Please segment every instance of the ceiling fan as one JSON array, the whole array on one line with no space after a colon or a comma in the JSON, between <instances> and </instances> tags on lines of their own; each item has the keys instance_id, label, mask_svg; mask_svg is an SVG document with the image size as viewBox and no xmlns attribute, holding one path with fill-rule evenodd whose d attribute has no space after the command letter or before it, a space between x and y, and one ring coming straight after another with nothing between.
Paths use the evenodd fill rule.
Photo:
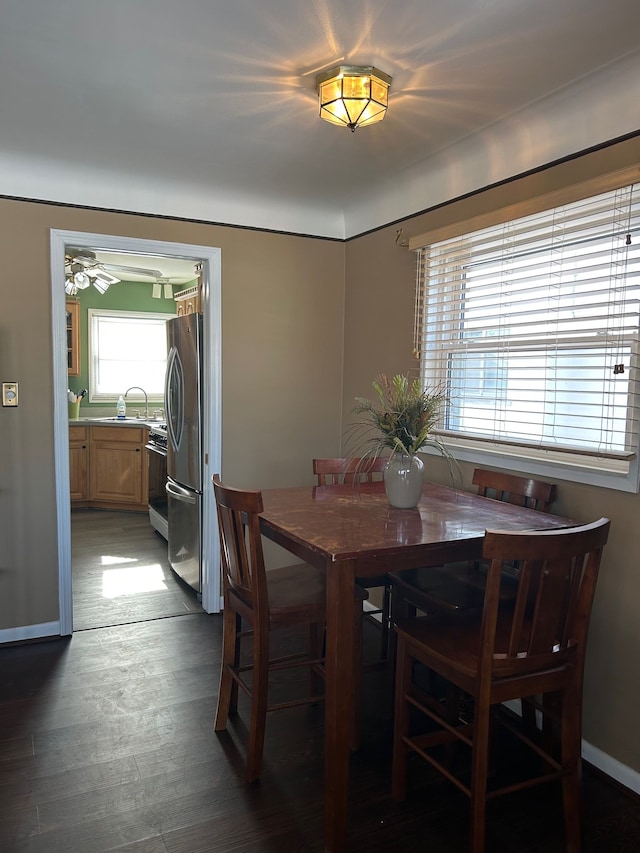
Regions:
<instances>
[{"instance_id":1,"label":"ceiling fan","mask_svg":"<svg viewBox=\"0 0 640 853\"><path fill-rule=\"evenodd\" d=\"M110 264L98 261L95 252L85 249L75 249L69 248L65 255L65 292L69 295L76 295L78 291L87 288L91 283L100 293L105 293L109 286L123 280L117 273L133 275L152 279L156 282L167 282L161 271L152 269L115 264Z\"/></svg>"}]
</instances>

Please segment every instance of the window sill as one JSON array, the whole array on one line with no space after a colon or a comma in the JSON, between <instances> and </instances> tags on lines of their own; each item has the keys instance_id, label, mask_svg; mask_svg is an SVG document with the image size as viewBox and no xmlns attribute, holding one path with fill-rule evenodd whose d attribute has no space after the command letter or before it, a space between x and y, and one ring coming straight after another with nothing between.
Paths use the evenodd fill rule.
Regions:
<instances>
[{"instance_id":1,"label":"window sill","mask_svg":"<svg viewBox=\"0 0 640 853\"><path fill-rule=\"evenodd\" d=\"M495 445L469 440L453 439L446 437L443 442L457 460L482 465L497 467L532 475L549 480L559 479L633 493L639 492L639 465L637 456L629 461L583 456L555 451L495 444ZM425 447L423 452L438 456L438 451L434 448Z\"/></svg>"}]
</instances>

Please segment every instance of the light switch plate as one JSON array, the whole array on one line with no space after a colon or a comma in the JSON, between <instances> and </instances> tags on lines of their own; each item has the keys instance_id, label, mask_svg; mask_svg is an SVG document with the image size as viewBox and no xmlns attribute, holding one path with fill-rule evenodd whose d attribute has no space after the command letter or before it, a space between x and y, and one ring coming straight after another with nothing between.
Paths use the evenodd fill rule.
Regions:
<instances>
[{"instance_id":1,"label":"light switch plate","mask_svg":"<svg viewBox=\"0 0 640 853\"><path fill-rule=\"evenodd\" d=\"M2 407L18 407L18 382L2 382Z\"/></svg>"}]
</instances>

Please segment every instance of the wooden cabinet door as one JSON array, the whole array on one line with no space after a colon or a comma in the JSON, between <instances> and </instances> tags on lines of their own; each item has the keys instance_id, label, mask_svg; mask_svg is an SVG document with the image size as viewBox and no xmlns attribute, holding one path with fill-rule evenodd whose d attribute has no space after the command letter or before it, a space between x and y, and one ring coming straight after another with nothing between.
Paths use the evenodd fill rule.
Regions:
<instances>
[{"instance_id":1,"label":"wooden cabinet door","mask_svg":"<svg viewBox=\"0 0 640 853\"><path fill-rule=\"evenodd\" d=\"M197 286L175 294L174 299L176 303L176 312L177 316L182 316L186 314L197 313L201 313L201 288Z\"/></svg>"},{"instance_id":2,"label":"wooden cabinet door","mask_svg":"<svg viewBox=\"0 0 640 853\"><path fill-rule=\"evenodd\" d=\"M110 427L93 427L90 458L90 489L89 496L92 503L103 504L125 505L127 508L146 509L148 505L148 469L145 449L145 430L134 428Z\"/></svg>"},{"instance_id":3,"label":"wooden cabinet door","mask_svg":"<svg viewBox=\"0 0 640 853\"><path fill-rule=\"evenodd\" d=\"M69 427L69 455L70 477L70 497L72 502L86 502L89 496L88 481L89 449L88 432L87 427Z\"/></svg>"},{"instance_id":4,"label":"wooden cabinet door","mask_svg":"<svg viewBox=\"0 0 640 853\"><path fill-rule=\"evenodd\" d=\"M76 376L80 375L80 338L79 325L80 313L79 315L80 306L78 302L66 302L66 332L67 354L68 376Z\"/></svg>"}]
</instances>

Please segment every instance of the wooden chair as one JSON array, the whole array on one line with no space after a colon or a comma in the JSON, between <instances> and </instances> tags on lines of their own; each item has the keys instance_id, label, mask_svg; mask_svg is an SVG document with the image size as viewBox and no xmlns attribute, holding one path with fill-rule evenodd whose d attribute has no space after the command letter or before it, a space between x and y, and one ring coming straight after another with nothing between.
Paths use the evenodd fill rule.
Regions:
<instances>
[{"instance_id":1,"label":"wooden chair","mask_svg":"<svg viewBox=\"0 0 640 853\"><path fill-rule=\"evenodd\" d=\"M380 480L388 461L388 457L372 457L320 458L313 459L313 472L317 477L318 485L353 484ZM381 608L370 609L364 612L364 618L375 619L380 616L382 630L381 641L381 660L387 661L389 654L389 644L391 621L391 582L385 577L377 578L356 578L357 584L365 589L369 589L379 587L383 588L383 599Z\"/></svg>"},{"instance_id":2,"label":"wooden chair","mask_svg":"<svg viewBox=\"0 0 640 853\"><path fill-rule=\"evenodd\" d=\"M567 851L578 853L580 846L580 790L583 674L587 634L601 555L609 533L610 520L603 518L591 524L560 530L515 532L486 531L482 556L490 561L484 609L480 618L473 613L462 619L419 618L400 621L396 627L398 641L392 794L396 800L404 799L407 757L409 752L417 752L471 798L470 852L483 853L485 841L485 814L487 799L547 781L562 779ZM537 762L544 758L545 767L535 764L536 774L488 791L488 767L491 724L502 720L535 752ZM544 742L534 744L499 706L506 701L538 695L554 697L560 733L560 755L543 750ZM474 723L452 725L448 713L414 684L413 665L416 660L470 695L474 701ZM471 748L471 776L468 784L446 763L447 753L433 755L433 747L461 740ZM520 564L520 579L514 608L500 608L500 587L504 581L503 564L515 560ZM410 732L409 709L416 709L436 723L437 729L424 735ZM500 768L492 768L492 777Z\"/></svg>"},{"instance_id":3,"label":"wooden chair","mask_svg":"<svg viewBox=\"0 0 640 853\"><path fill-rule=\"evenodd\" d=\"M475 561L424 568L389 574L392 588L392 621L416 615L417 610L430 614L445 614L454 615L472 611L480 612L484 604L487 566ZM472 480L480 495L536 510L547 512L556 495L556 486L552 483L485 469L475 469ZM500 588L501 604L513 603L517 589L518 565L504 565L505 581ZM522 701L522 715L532 733L537 725L535 710L530 702ZM454 721L461 709L459 692L449 688L448 711ZM389 643L392 662L389 679L394 679L395 653L395 635L391 634ZM548 721L543 714L543 724L548 731ZM439 689L434 681L433 690Z\"/></svg>"},{"instance_id":4,"label":"wooden chair","mask_svg":"<svg viewBox=\"0 0 640 853\"><path fill-rule=\"evenodd\" d=\"M464 563L439 567L419 568L399 573L390 573L389 578L395 599L393 603L393 618L414 615L417 609L426 612L456 612L481 609L484 601L484 587L486 575L479 563ZM472 480L480 495L541 511L547 512L556 495L556 486L552 483L484 469L475 469ZM515 593L515 584L504 584L501 594L504 600L512 600ZM517 577L517 565L505 566L505 571L513 577Z\"/></svg>"},{"instance_id":5,"label":"wooden chair","mask_svg":"<svg viewBox=\"0 0 640 853\"><path fill-rule=\"evenodd\" d=\"M224 598L222 664L214 731L226 730L228 716L237 713L238 687L251 699L251 706L246 771L247 783L259 778L262 759L267 712L318 702L323 698L318 686L325 674L321 652L326 609L324 574L306 563L266 571L258 517L263 508L261 492L236 489L222 484L218 474L213 479L219 529ZM269 672L295 666L309 666L309 692L304 698L268 705ZM362 602L368 594L357 587L354 607L354 653L357 664L354 668L354 712L351 735L352 748L359 745L361 716ZM269 641L272 630L307 625L307 651L278 658L270 658ZM241 640L249 635L253 639L251 663L241 661ZM248 685L243 676L248 670L253 673L252 686ZM250 629L241 631L243 619Z\"/></svg>"}]
</instances>

